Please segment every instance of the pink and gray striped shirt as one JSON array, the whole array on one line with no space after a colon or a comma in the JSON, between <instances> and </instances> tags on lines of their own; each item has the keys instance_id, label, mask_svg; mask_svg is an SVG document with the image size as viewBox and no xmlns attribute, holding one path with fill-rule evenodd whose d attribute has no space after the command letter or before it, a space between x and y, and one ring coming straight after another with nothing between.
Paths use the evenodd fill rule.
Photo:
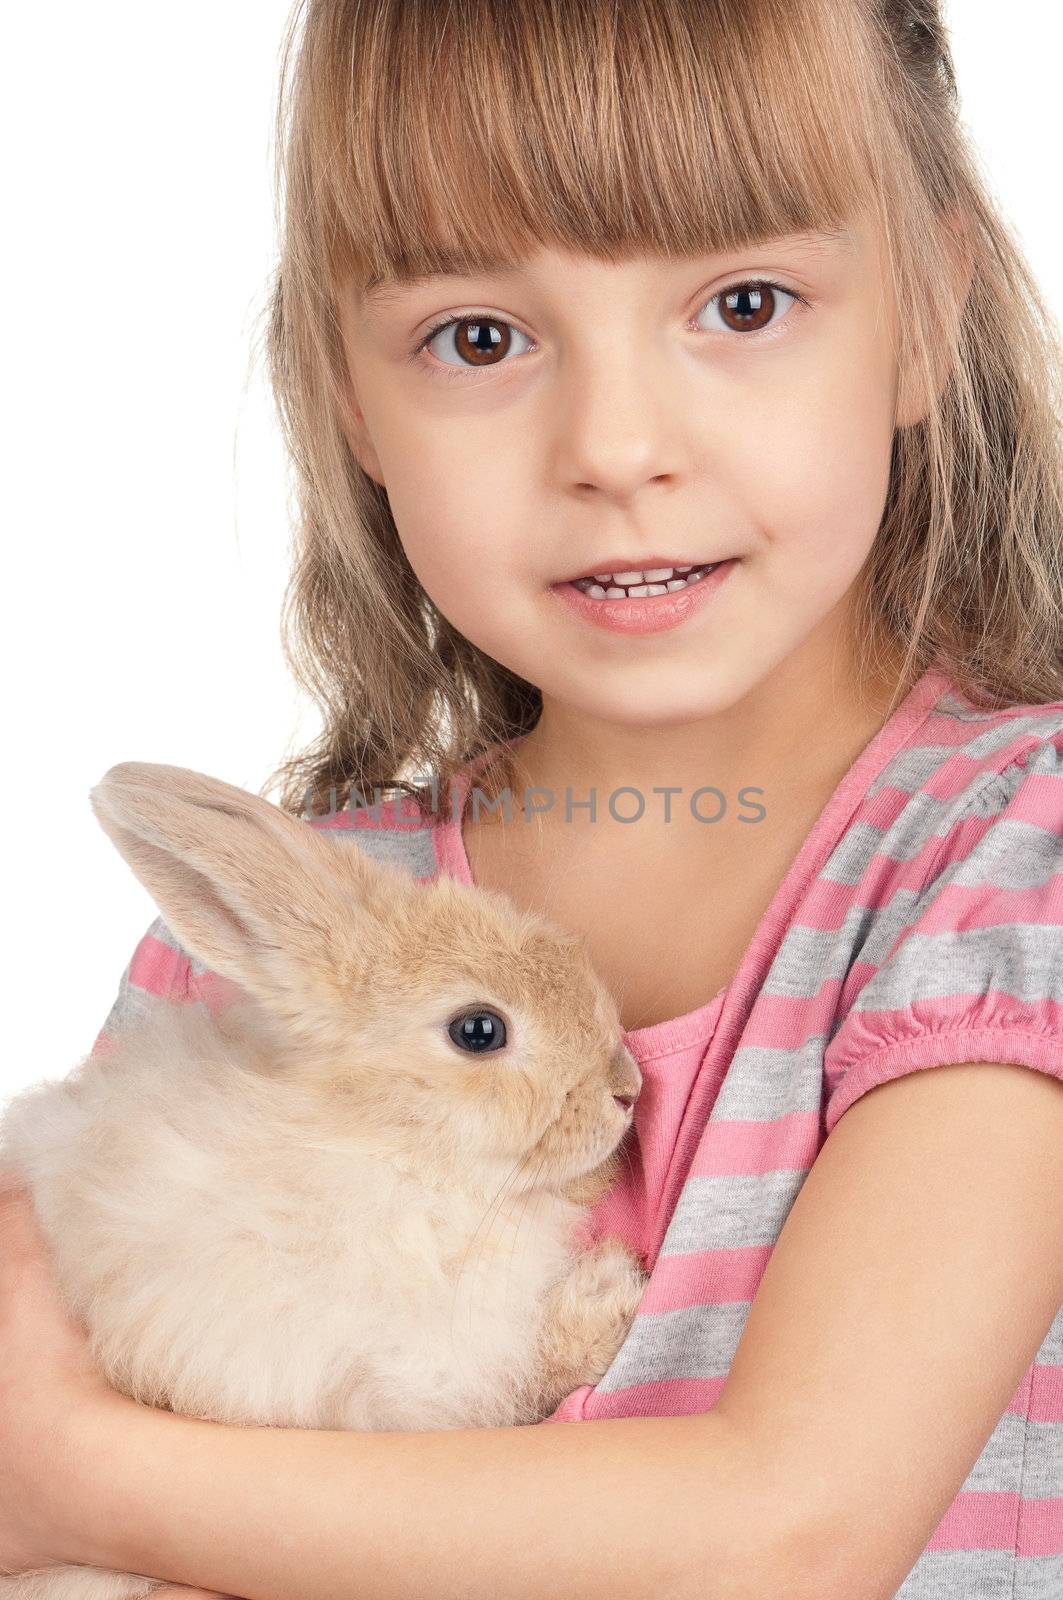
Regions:
<instances>
[{"instance_id":1,"label":"pink and gray striped shirt","mask_svg":"<svg viewBox=\"0 0 1063 1600\"><path fill-rule=\"evenodd\" d=\"M790 866L729 985L693 1012L625 1034L643 1075L623 1176L593 1214L591 1238L616 1232L641 1254L651 1277L628 1337L602 1380L567 1397L547 1422L709 1411L724 1386L759 1281L802 1182L841 1115L868 1089L906 1073L947 1063L1002 1060L1063 1078L1063 702L986 712L973 707L941 672L924 675L843 778ZM981 1454L894 1600L1059 1600L1063 1595L1063 1306ZM472 883L461 827L473 778L464 773L453 803L419 825L410 799L378 800L308 824L346 830L354 844L425 879L444 872ZM98 1041L136 1009L163 1001L214 1000L220 981L179 945L158 917L137 945ZM971 1354L957 1350L957 1383Z\"/></svg>"}]
</instances>

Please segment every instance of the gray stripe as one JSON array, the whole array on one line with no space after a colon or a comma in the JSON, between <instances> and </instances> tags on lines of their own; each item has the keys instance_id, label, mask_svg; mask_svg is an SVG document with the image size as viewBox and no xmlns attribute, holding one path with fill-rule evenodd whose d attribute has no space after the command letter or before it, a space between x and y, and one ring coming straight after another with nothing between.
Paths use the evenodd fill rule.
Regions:
<instances>
[{"instance_id":1,"label":"gray stripe","mask_svg":"<svg viewBox=\"0 0 1063 1600\"><path fill-rule=\"evenodd\" d=\"M779 1230L778 1217L788 1213L807 1175L807 1170L785 1171L774 1170L761 1175L690 1176L661 1245L660 1257L681 1256L703 1251L748 1249L774 1245Z\"/></svg>"},{"instance_id":2,"label":"gray stripe","mask_svg":"<svg viewBox=\"0 0 1063 1600\"><path fill-rule=\"evenodd\" d=\"M909 933L887 963L869 979L851 1005L850 1012L906 1010L913 1004L931 998L956 995L959 974L963 974L963 992L982 996L992 988L1031 1006L1047 999L1063 1003L1063 924L1005 923L960 931L944 930L934 934ZM1063 1036L1058 1042L1063 1053Z\"/></svg>"},{"instance_id":3,"label":"gray stripe","mask_svg":"<svg viewBox=\"0 0 1063 1600\"><path fill-rule=\"evenodd\" d=\"M1015 1586L1013 1592L1004 1591L1004 1600L1059 1600L1063 1593L1063 1554L1041 1557L1023 1557L1016 1560Z\"/></svg>"},{"instance_id":4,"label":"gray stripe","mask_svg":"<svg viewBox=\"0 0 1063 1600\"><path fill-rule=\"evenodd\" d=\"M815 997L826 980L845 977L855 960L879 964L885 958L900 932L915 920L925 890L895 890L887 904L879 908L856 905L847 909L842 923L835 929L821 929L796 923L788 928L761 992L804 999Z\"/></svg>"},{"instance_id":5,"label":"gray stripe","mask_svg":"<svg viewBox=\"0 0 1063 1600\"><path fill-rule=\"evenodd\" d=\"M956 755L982 762L1019 740L1026 739L1032 744L1050 741L1063 725L1063 714L1055 705L1049 705L1018 716L1005 718L994 727L985 724L994 714L956 715L955 720L967 723L978 730L968 739L958 744L926 742L904 748L897 753L869 787L867 793L873 796L883 788L896 787L913 792L934 772L945 767Z\"/></svg>"},{"instance_id":6,"label":"gray stripe","mask_svg":"<svg viewBox=\"0 0 1063 1600\"><path fill-rule=\"evenodd\" d=\"M615 1360L596 1387L598 1392L611 1392L639 1384L673 1379L726 1377L751 1305L748 1300L715 1306L695 1306L638 1317Z\"/></svg>"},{"instance_id":7,"label":"gray stripe","mask_svg":"<svg viewBox=\"0 0 1063 1600\"><path fill-rule=\"evenodd\" d=\"M1014 1589L1016 1560L1011 1550L923 1552L892 1600L1010 1600L1018 1600L1020 1591ZM1029 1590L1028 1600L1059 1600L1060 1590Z\"/></svg>"},{"instance_id":8,"label":"gray stripe","mask_svg":"<svg viewBox=\"0 0 1063 1600\"><path fill-rule=\"evenodd\" d=\"M1063 1316L1060 1316L1053 1324L1045 1338L1038 1353L1038 1360L1042 1365L1063 1367ZM1061 1478L1061 1493L1063 1493L1063 1478Z\"/></svg>"},{"instance_id":9,"label":"gray stripe","mask_svg":"<svg viewBox=\"0 0 1063 1600\"><path fill-rule=\"evenodd\" d=\"M1031 1421L1028 1426L1026 1473L1022 1491L1028 1498L1043 1499L1059 1497L1063 1483L1063 1426L1058 1422L1045 1422ZM1063 1326L1063 1314L1056 1319L1058 1325Z\"/></svg>"},{"instance_id":10,"label":"gray stripe","mask_svg":"<svg viewBox=\"0 0 1063 1600\"><path fill-rule=\"evenodd\" d=\"M418 878L433 875L438 871L434 842L433 829L427 824L415 829L412 825L401 825L396 829L376 829L366 826L330 829L330 837L344 840L363 850L371 859L406 869ZM372 815L372 807L361 806L355 809L354 815Z\"/></svg>"}]
</instances>

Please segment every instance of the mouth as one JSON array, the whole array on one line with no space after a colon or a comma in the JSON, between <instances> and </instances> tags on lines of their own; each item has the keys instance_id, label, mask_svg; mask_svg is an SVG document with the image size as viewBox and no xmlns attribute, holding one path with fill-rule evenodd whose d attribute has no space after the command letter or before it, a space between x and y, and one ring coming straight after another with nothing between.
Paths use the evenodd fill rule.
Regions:
<instances>
[{"instance_id":1,"label":"mouth","mask_svg":"<svg viewBox=\"0 0 1063 1600\"><path fill-rule=\"evenodd\" d=\"M592 598L601 599L642 598L677 592L694 584L724 562L695 565L660 565L644 569L627 569L614 572L603 569L596 572L563 580Z\"/></svg>"}]
</instances>

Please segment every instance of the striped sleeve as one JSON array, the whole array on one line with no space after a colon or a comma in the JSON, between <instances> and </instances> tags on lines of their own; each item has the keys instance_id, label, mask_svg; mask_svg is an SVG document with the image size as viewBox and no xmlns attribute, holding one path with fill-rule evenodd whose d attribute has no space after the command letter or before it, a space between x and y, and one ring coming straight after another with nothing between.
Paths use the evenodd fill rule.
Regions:
<instances>
[{"instance_id":1,"label":"striped sleeve","mask_svg":"<svg viewBox=\"0 0 1063 1600\"><path fill-rule=\"evenodd\" d=\"M116 997L92 1047L91 1054L95 1055L107 1049L109 1042L130 1022L155 1007L201 1001L213 1009L231 995L233 987L188 952L168 928L162 917L157 916L138 942L120 978Z\"/></svg>"},{"instance_id":2,"label":"striped sleeve","mask_svg":"<svg viewBox=\"0 0 1063 1600\"><path fill-rule=\"evenodd\" d=\"M981 787L943 836L931 882L912 907L911 916L878 968L871 968L824 1054L827 1135L848 1107L874 1086L915 1070L950 1063L996 1061L1019 1064L1063 1078L1063 731L1036 742L1006 769Z\"/></svg>"},{"instance_id":3,"label":"striped sleeve","mask_svg":"<svg viewBox=\"0 0 1063 1600\"><path fill-rule=\"evenodd\" d=\"M156 916L138 942L119 981L117 995L90 1051L94 1055L106 1049L110 1040L131 1021L155 1007L200 1001L213 1011L224 1007L240 994L239 986L212 970L180 943L161 916ZM398 848L392 831L395 827L390 811L383 829L363 808L341 814L340 822L331 817L303 819L313 828L336 830L336 837L354 840L373 857L405 865L412 852L400 834ZM421 867L421 875L435 867L431 831L422 829L413 871ZM421 861L427 855L431 857L431 869Z\"/></svg>"}]
</instances>

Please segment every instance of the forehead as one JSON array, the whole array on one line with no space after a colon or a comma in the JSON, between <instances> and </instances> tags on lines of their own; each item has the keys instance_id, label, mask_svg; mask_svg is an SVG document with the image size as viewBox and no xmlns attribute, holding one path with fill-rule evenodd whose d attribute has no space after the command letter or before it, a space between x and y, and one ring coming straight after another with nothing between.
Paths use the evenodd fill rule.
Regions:
<instances>
[{"instance_id":1,"label":"forehead","mask_svg":"<svg viewBox=\"0 0 1063 1600\"><path fill-rule=\"evenodd\" d=\"M595 0L518 7L504 0L463 0L462 7L422 4L325 8L351 26L350 48L322 51L321 139L306 148L306 229L326 245L328 276L349 309L381 309L411 291L476 274L514 277L544 243L613 263L647 250L680 261L803 230L832 228L869 205L885 216L901 161L874 59L879 32L868 25L866 0L667 0L667 4L601 5ZM362 11L375 13L367 38L354 37Z\"/></svg>"}]
</instances>

